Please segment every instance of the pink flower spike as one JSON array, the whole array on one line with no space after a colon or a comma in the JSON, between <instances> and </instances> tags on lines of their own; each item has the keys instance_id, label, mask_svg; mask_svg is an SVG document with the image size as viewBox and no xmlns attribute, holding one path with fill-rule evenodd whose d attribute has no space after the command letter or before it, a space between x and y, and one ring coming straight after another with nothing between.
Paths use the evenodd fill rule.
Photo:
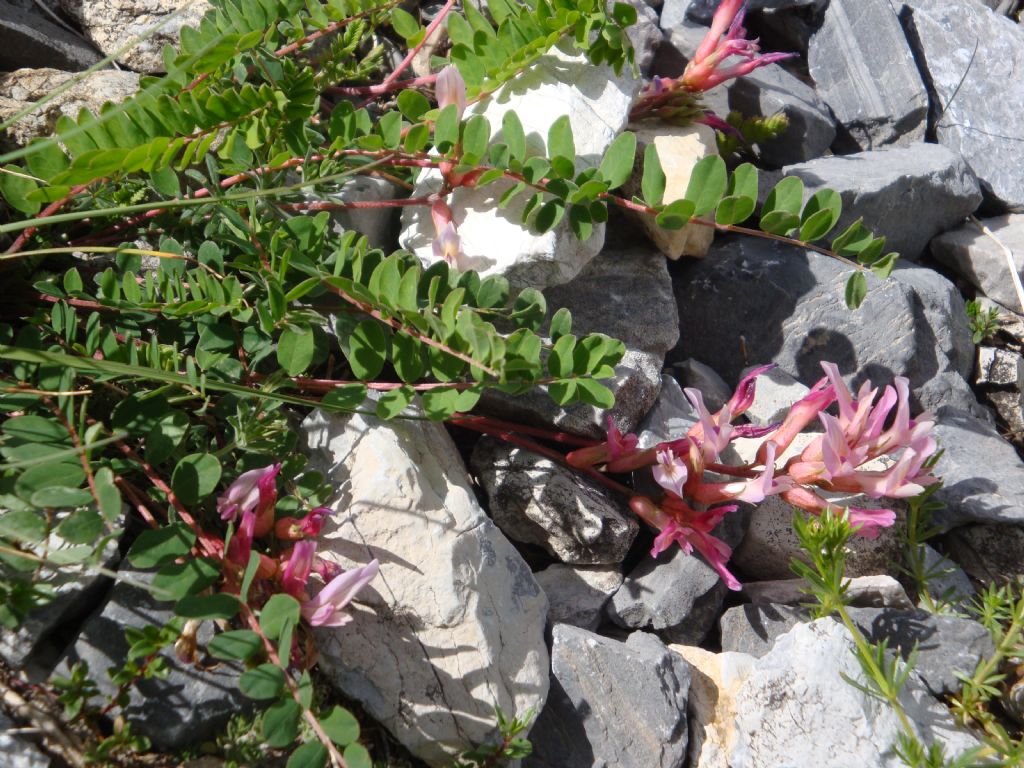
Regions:
<instances>
[{"instance_id":1,"label":"pink flower spike","mask_svg":"<svg viewBox=\"0 0 1024 768\"><path fill-rule=\"evenodd\" d=\"M261 492L260 481L266 476L275 477L281 466L279 463L271 466L250 470L241 474L217 500L217 510L223 520L228 521L235 519L239 513L255 509L261 498Z\"/></svg>"},{"instance_id":2,"label":"pink flower spike","mask_svg":"<svg viewBox=\"0 0 1024 768\"><path fill-rule=\"evenodd\" d=\"M281 585L284 592L298 599L302 599L312 568L313 559L316 549L316 542L309 540L298 541L294 546L281 578Z\"/></svg>"},{"instance_id":3,"label":"pink flower spike","mask_svg":"<svg viewBox=\"0 0 1024 768\"><path fill-rule=\"evenodd\" d=\"M300 529L305 535L312 537L319 535L326 519L334 513L332 509L324 507L314 508L303 520Z\"/></svg>"},{"instance_id":4,"label":"pink flower spike","mask_svg":"<svg viewBox=\"0 0 1024 768\"><path fill-rule=\"evenodd\" d=\"M681 457L675 456L671 450L657 451L657 465L653 468L652 473L655 480L662 488L680 498L683 498L683 488L688 477L688 468L685 462Z\"/></svg>"},{"instance_id":5,"label":"pink flower spike","mask_svg":"<svg viewBox=\"0 0 1024 768\"><path fill-rule=\"evenodd\" d=\"M375 559L366 565L347 571L331 580L318 594L303 604L301 608L301 614L313 626L341 627L353 619L344 610L359 592L375 578L379 571L379 561Z\"/></svg>"},{"instance_id":6,"label":"pink flower spike","mask_svg":"<svg viewBox=\"0 0 1024 768\"><path fill-rule=\"evenodd\" d=\"M694 388L684 388L684 394L696 411L699 419L698 423L689 430L688 435L700 442L701 450L705 463L711 463L716 461L721 451L729 444L732 429L728 403L718 414L717 417L711 415L704 403L701 392Z\"/></svg>"},{"instance_id":7,"label":"pink flower spike","mask_svg":"<svg viewBox=\"0 0 1024 768\"><path fill-rule=\"evenodd\" d=\"M872 509L849 507L847 511L849 521L856 529L856 533L864 538L875 539L879 536L881 529L891 527L895 522L896 516L894 510L884 509Z\"/></svg>"},{"instance_id":8,"label":"pink flower spike","mask_svg":"<svg viewBox=\"0 0 1024 768\"><path fill-rule=\"evenodd\" d=\"M780 455L787 449L798 434L815 418L834 401L836 396L834 386L826 385L824 380L817 384L805 397L793 405L779 429L771 439L771 443L777 446L776 455ZM758 461L763 463L766 446L762 446L758 454Z\"/></svg>"},{"instance_id":9,"label":"pink flower spike","mask_svg":"<svg viewBox=\"0 0 1024 768\"><path fill-rule=\"evenodd\" d=\"M701 116L694 119L693 122L705 125L724 134L733 136L738 139L743 140L742 133L733 126L728 123L712 111L706 109Z\"/></svg>"},{"instance_id":10,"label":"pink flower spike","mask_svg":"<svg viewBox=\"0 0 1024 768\"><path fill-rule=\"evenodd\" d=\"M457 268L461 251L461 241L454 222L449 221L433 241L432 248L433 255L438 259L443 260L453 267Z\"/></svg>"},{"instance_id":11,"label":"pink flower spike","mask_svg":"<svg viewBox=\"0 0 1024 768\"><path fill-rule=\"evenodd\" d=\"M767 364L751 370L739 383L735 391L728 402L729 411L733 419L745 413L754 402L756 391L756 381L757 377L777 367L777 364Z\"/></svg>"},{"instance_id":12,"label":"pink flower spike","mask_svg":"<svg viewBox=\"0 0 1024 768\"><path fill-rule=\"evenodd\" d=\"M636 450L638 443L638 436L631 434L623 436L615 423L613 417L609 415L607 418L608 429L607 436L608 452L610 461L623 457L632 453Z\"/></svg>"},{"instance_id":13,"label":"pink flower spike","mask_svg":"<svg viewBox=\"0 0 1024 768\"><path fill-rule=\"evenodd\" d=\"M274 524L275 510L278 496L277 492L276 477L282 465L278 463L267 469L257 482L258 493L259 497L256 508L257 519L254 534L258 538L264 536L272 529Z\"/></svg>"},{"instance_id":14,"label":"pink flower spike","mask_svg":"<svg viewBox=\"0 0 1024 768\"><path fill-rule=\"evenodd\" d=\"M692 60L698 64L702 63L719 45L722 35L733 26L734 21L744 4L744 0L724 0L719 5L714 14L711 27L702 41Z\"/></svg>"},{"instance_id":15,"label":"pink flower spike","mask_svg":"<svg viewBox=\"0 0 1024 768\"><path fill-rule=\"evenodd\" d=\"M449 64L441 70L436 79L435 90L439 108L443 109L452 104L456 105L457 119L461 122L467 103L466 85L457 67L453 64Z\"/></svg>"},{"instance_id":16,"label":"pink flower spike","mask_svg":"<svg viewBox=\"0 0 1024 768\"><path fill-rule=\"evenodd\" d=\"M256 522L256 514L252 508L242 513L241 522L231 538L228 546L227 559L231 562L243 568L247 567L251 552L254 530Z\"/></svg>"}]
</instances>

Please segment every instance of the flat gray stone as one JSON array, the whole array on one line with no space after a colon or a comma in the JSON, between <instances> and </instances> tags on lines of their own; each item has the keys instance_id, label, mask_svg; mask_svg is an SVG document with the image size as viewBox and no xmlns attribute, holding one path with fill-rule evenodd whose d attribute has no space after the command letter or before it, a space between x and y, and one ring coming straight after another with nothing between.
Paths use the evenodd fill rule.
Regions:
<instances>
[{"instance_id":1,"label":"flat gray stone","mask_svg":"<svg viewBox=\"0 0 1024 768\"><path fill-rule=\"evenodd\" d=\"M660 443L680 438L699 420L698 416L691 403L686 398L678 381L665 373L662 377L662 388L654 405L637 427L638 447L647 449Z\"/></svg>"},{"instance_id":2,"label":"flat gray stone","mask_svg":"<svg viewBox=\"0 0 1024 768\"><path fill-rule=\"evenodd\" d=\"M781 422L789 412L792 406L808 394L809 388L800 382L793 376L781 368L777 367L757 376L754 400L744 415L753 424L765 426ZM744 371L744 377L750 369Z\"/></svg>"},{"instance_id":3,"label":"flat gray stone","mask_svg":"<svg viewBox=\"0 0 1024 768\"><path fill-rule=\"evenodd\" d=\"M1020 302L1015 291L1005 253L998 243L988 236L972 222L966 222L955 229L942 233L931 241L930 250L933 257L980 290L989 298L1003 305L1021 311ZM1015 267L1019 275L1024 273L1024 214L1007 214L982 220L983 224L1011 251Z\"/></svg>"},{"instance_id":4,"label":"flat gray stone","mask_svg":"<svg viewBox=\"0 0 1024 768\"><path fill-rule=\"evenodd\" d=\"M747 0L746 6L749 11L762 11L766 10L781 11L801 9L819 10L827 5L828 0ZM719 4L719 0L682 0L680 4L686 6L684 10L688 19L704 24L710 24L714 13Z\"/></svg>"},{"instance_id":5,"label":"flat gray stone","mask_svg":"<svg viewBox=\"0 0 1024 768\"><path fill-rule=\"evenodd\" d=\"M809 621L810 617L806 609L782 604L748 604L727 609L720 619L721 645L723 652L741 652L760 658L769 652L777 639L799 623Z\"/></svg>"},{"instance_id":6,"label":"flat gray stone","mask_svg":"<svg viewBox=\"0 0 1024 768\"><path fill-rule=\"evenodd\" d=\"M566 625L555 625L553 632L551 694L531 733L533 753L523 761L524 768L599 768L606 765L621 768L680 768L685 762L688 742L687 721L687 697L690 681L690 665L650 633L633 633L625 643Z\"/></svg>"},{"instance_id":7,"label":"flat gray stone","mask_svg":"<svg viewBox=\"0 0 1024 768\"><path fill-rule=\"evenodd\" d=\"M695 388L701 392L705 404L712 413L718 410L732 397L733 391L720 375L710 367L699 361L691 358L671 366L678 378L679 386L683 388ZM666 387L663 383L663 392Z\"/></svg>"},{"instance_id":8,"label":"flat gray stone","mask_svg":"<svg viewBox=\"0 0 1024 768\"><path fill-rule=\"evenodd\" d=\"M515 541L540 546L562 562L581 565L614 564L624 560L639 529L639 524L622 501L590 479L549 459L497 439L484 437L475 445L470 464L487 494L490 517L506 536Z\"/></svg>"},{"instance_id":9,"label":"flat gray stone","mask_svg":"<svg viewBox=\"0 0 1024 768\"><path fill-rule=\"evenodd\" d=\"M783 168L784 175L800 177L804 181L808 195L826 188L836 191L842 197L843 213L833 234L837 234L862 216L865 224L876 236L886 236L886 251L897 251L901 257L913 260L920 256L934 236L959 224L978 207L982 200L978 183L970 169L960 156L939 145L918 143L904 147L894 147L868 152L823 158Z\"/></svg>"},{"instance_id":10,"label":"flat gray stone","mask_svg":"<svg viewBox=\"0 0 1024 768\"><path fill-rule=\"evenodd\" d=\"M706 259L683 264L674 273L681 332L680 342L668 356L669 362L695 357L710 365L729 381L738 381L746 366L774 362L809 387L822 377L821 361L834 361L855 390L867 378L877 386L888 385L897 374L908 378L920 409L954 401L964 408L979 407L964 378L973 369L973 350L962 298L950 282L930 269L898 269L885 282L868 275L868 296L859 310L848 310L843 297L849 268L828 257L751 237L717 239Z\"/></svg>"},{"instance_id":11,"label":"flat gray stone","mask_svg":"<svg viewBox=\"0 0 1024 768\"><path fill-rule=\"evenodd\" d=\"M1024 170L1019 162L1021 146L1019 131L1012 130L1024 109L1024 81L1018 76L1024 65L1024 38L1018 25L977 3L951 3L944 0L905 0L905 10L901 15L915 58L927 81L931 102L930 123L939 142L962 155L979 180L985 195L1010 207L1024 206Z\"/></svg>"},{"instance_id":12,"label":"flat gray stone","mask_svg":"<svg viewBox=\"0 0 1024 768\"><path fill-rule=\"evenodd\" d=\"M913 611L871 608L848 608L849 615L871 643L887 640L889 649L898 652L907 660L916 645L917 659L914 669L934 696L952 695L961 689L962 683L953 673L971 674L982 659L990 656L996 651L991 637L983 625L975 621L959 617L932 614L925 611Z\"/></svg>"},{"instance_id":13,"label":"flat gray stone","mask_svg":"<svg viewBox=\"0 0 1024 768\"><path fill-rule=\"evenodd\" d=\"M1024 465L1012 446L1001 437L995 427L953 407L940 407L936 412L935 436L944 452L935 468L935 475L943 479L943 485L933 497L945 506L933 514L934 523L946 528L973 523L1024 523Z\"/></svg>"},{"instance_id":14,"label":"flat gray stone","mask_svg":"<svg viewBox=\"0 0 1024 768\"><path fill-rule=\"evenodd\" d=\"M945 535L944 543L951 559L963 568L966 573L982 584L1003 583L1024 577L1024 528L1019 524L977 524L958 527Z\"/></svg>"},{"instance_id":15,"label":"flat gray stone","mask_svg":"<svg viewBox=\"0 0 1024 768\"><path fill-rule=\"evenodd\" d=\"M560 408L540 387L518 396L508 396L489 390L481 399L480 410L515 421L550 427L602 439L606 436L607 417L611 416L622 433L630 432L654 404L661 386L661 371L666 353L679 338L678 318L665 258L653 247L643 246L625 250L607 248L567 285L546 289L545 295L550 313L566 306L573 315L573 334L604 333L625 343L627 351L613 378L602 382L615 393L615 405L607 410L583 404Z\"/></svg>"},{"instance_id":16,"label":"flat gray stone","mask_svg":"<svg viewBox=\"0 0 1024 768\"><path fill-rule=\"evenodd\" d=\"M853 577L846 580L846 596L849 605L860 607L890 607L904 609L911 609L915 607L902 585L891 576L883 575ZM767 580L748 582L743 585L743 594L757 605L773 604L792 605L800 605L808 602L807 585L805 580L798 578Z\"/></svg>"},{"instance_id":17,"label":"flat gray stone","mask_svg":"<svg viewBox=\"0 0 1024 768\"><path fill-rule=\"evenodd\" d=\"M593 631L600 625L604 614L604 607L614 593L622 584L623 576L618 566L571 566L557 563L533 575L548 598L548 622L550 626L565 624Z\"/></svg>"},{"instance_id":18,"label":"flat gray stone","mask_svg":"<svg viewBox=\"0 0 1024 768\"><path fill-rule=\"evenodd\" d=\"M888 0L831 0L824 14L821 26L809 38L808 65L818 93L833 111L840 126L835 148L846 152L873 149L898 143L905 144L924 139L928 109L928 98L896 13Z\"/></svg>"},{"instance_id":19,"label":"flat gray stone","mask_svg":"<svg viewBox=\"0 0 1024 768\"><path fill-rule=\"evenodd\" d=\"M8 71L23 68L53 68L70 71L84 70L100 61L104 57L89 42L58 25L36 8L20 8L10 2L0 3L0 71Z\"/></svg>"},{"instance_id":20,"label":"flat gray stone","mask_svg":"<svg viewBox=\"0 0 1024 768\"><path fill-rule=\"evenodd\" d=\"M155 678L139 681L129 689L129 704L123 711L136 732L149 738L158 750L173 751L214 738L233 716L247 710L253 703L238 690L238 680L242 670L238 664L223 662L207 664L201 669L179 660L171 647L162 651L169 673L165 679ZM110 592L107 602L86 621L79 636L54 671L56 675L66 677L73 663L84 660L102 695L111 696L119 689L107 676L107 668L124 666L130 646L125 637L125 628L162 627L173 619L172 603L156 601L146 589L119 580ZM209 621L202 626L198 639L201 648L213 638L213 625ZM134 571L124 571L136 581L149 582L153 574Z\"/></svg>"},{"instance_id":21,"label":"flat gray stone","mask_svg":"<svg viewBox=\"0 0 1024 768\"><path fill-rule=\"evenodd\" d=\"M656 631L670 642L695 645L702 641L716 621L727 590L716 571L696 554L690 556L674 545L656 560L647 555L627 576L607 607L607 615L617 625L627 629L642 629Z\"/></svg>"}]
</instances>

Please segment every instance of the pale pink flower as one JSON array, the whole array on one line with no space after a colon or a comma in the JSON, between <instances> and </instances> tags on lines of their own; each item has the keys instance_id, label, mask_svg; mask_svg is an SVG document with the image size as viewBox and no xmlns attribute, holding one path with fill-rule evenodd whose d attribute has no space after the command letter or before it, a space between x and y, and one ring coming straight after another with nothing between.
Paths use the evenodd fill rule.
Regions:
<instances>
[{"instance_id":1,"label":"pale pink flower","mask_svg":"<svg viewBox=\"0 0 1024 768\"><path fill-rule=\"evenodd\" d=\"M719 483L701 483L694 488L691 495L694 501L703 504L711 504L730 500L741 501L753 504L759 503L769 496L778 494L793 487L793 479L786 475L777 476L775 470L776 447L773 443L767 442L764 469L754 479Z\"/></svg>"},{"instance_id":2,"label":"pale pink flower","mask_svg":"<svg viewBox=\"0 0 1024 768\"><path fill-rule=\"evenodd\" d=\"M301 606L301 614L312 626L340 627L350 622L353 618L344 610L360 591L374 579L379 571L379 562L375 559L366 565L347 571L335 577L316 595Z\"/></svg>"},{"instance_id":3,"label":"pale pink flower","mask_svg":"<svg viewBox=\"0 0 1024 768\"><path fill-rule=\"evenodd\" d=\"M693 388L684 388L684 394L696 411L698 416L698 422L688 431L688 437L698 442L704 463L714 463L721 452L730 442L732 430L731 415L728 403L716 414L712 416L704 404L701 392Z\"/></svg>"},{"instance_id":4,"label":"pale pink flower","mask_svg":"<svg viewBox=\"0 0 1024 768\"><path fill-rule=\"evenodd\" d=\"M296 543L292 549L291 554L281 576L281 585L284 592L300 600L304 596L305 590L312 568L313 559L316 551L316 542L308 539Z\"/></svg>"},{"instance_id":5,"label":"pale pink flower","mask_svg":"<svg viewBox=\"0 0 1024 768\"><path fill-rule=\"evenodd\" d=\"M683 497L683 489L688 477L688 467L683 459L675 455L670 449L656 451L657 463L652 471L655 481L663 488L681 498Z\"/></svg>"},{"instance_id":6,"label":"pale pink flower","mask_svg":"<svg viewBox=\"0 0 1024 768\"><path fill-rule=\"evenodd\" d=\"M727 404L728 411L731 415L731 419L735 419L745 413L753 403L756 393L756 378L778 366L774 364L767 364L752 369L740 382Z\"/></svg>"},{"instance_id":7,"label":"pale pink flower","mask_svg":"<svg viewBox=\"0 0 1024 768\"><path fill-rule=\"evenodd\" d=\"M240 524L232 536L228 545L227 560L243 568L247 567L252 549L253 537L256 521L255 510L250 508L242 513Z\"/></svg>"},{"instance_id":8,"label":"pale pink flower","mask_svg":"<svg viewBox=\"0 0 1024 768\"><path fill-rule=\"evenodd\" d=\"M803 510L817 515L828 509L837 514L845 514L858 535L872 540L878 537L882 528L891 527L895 522L896 516L894 510L851 507L844 507L832 503L824 499L812 490L804 486L797 486L782 493L781 497L788 503Z\"/></svg>"},{"instance_id":9,"label":"pale pink flower","mask_svg":"<svg viewBox=\"0 0 1024 768\"><path fill-rule=\"evenodd\" d=\"M454 223L450 220L437 235L432 244L432 251L435 258L443 260L453 267L458 268L461 251L461 241Z\"/></svg>"},{"instance_id":10,"label":"pale pink flower","mask_svg":"<svg viewBox=\"0 0 1024 768\"><path fill-rule=\"evenodd\" d=\"M244 472L234 481L218 499L217 510L223 520L228 521L235 519L239 513L256 509L258 505L262 507L267 503L271 487L273 487L274 498L276 502L276 486L273 486L277 474L281 468L281 464L277 463L269 466Z\"/></svg>"},{"instance_id":11,"label":"pale pink flower","mask_svg":"<svg viewBox=\"0 0 1024 768\"><path fill-rule=\"evenodd\" d=\"M453 103L456 107L458 119L461 122L467 103L466 85L457 67L453 64L449 64L441 70L436 79L435 90L439 108L443 109Z\"/></svg>"}]
</instances>

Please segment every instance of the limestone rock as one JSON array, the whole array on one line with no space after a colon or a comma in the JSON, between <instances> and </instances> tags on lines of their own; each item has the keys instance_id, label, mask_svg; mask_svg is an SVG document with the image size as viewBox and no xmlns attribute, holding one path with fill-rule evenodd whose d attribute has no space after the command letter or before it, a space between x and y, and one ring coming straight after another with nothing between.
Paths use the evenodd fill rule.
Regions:
<instances>
[{"instance_id":1,"label":"limestone rock","mask_svg":"<svg viewBox=\"0 0 1024 768\"><path fill-rule=\"evenodd\" d=\"M748 654L755 657L761 657L770 651L778 637L784 634L797 624L810 620L808 612L803 608L780 604L750 604L733 607L724 612L720 620L721 644L723 652L736 652Z\"/></svg>"},{"instance_id":2,"label":"limestone rock","mask_svg":"<svg viewBox=\"0 0 1024 768\"><path fill-rule=\"evenodd\" d=\"M331 211L332 228L336 231L347 230L354 230L367 237L370 248L379 248L389 253L397 249L397 231L398 217L394 208L357 208ZM370 202L400 198L405 196L397 186L388 180L378 177L357 175L348 180L338 194L327 194L323 199L328 201L349 202L357 201Z\"/></svg>"},{"instance_id":3,"label":"limestone rock","mask_svg":"<svg viewBox=\"0 0 1024 768\"><path fill-rule=\"evenodd\" d=\"M998 243L988 236L973 223L967 222L957 228L941 234L931 241L930 250L935 259L955 272L981 291L989 298L1003 305L1021 311L1020 303L1013 285L1005 253ZM981 220L983 224L1011 251L1018 275L1024 273L1024 214L1008 214Z\"/></svg>"},{"instance_id":4,"label":"limestone rock","mask_svg":"<svg viewBox=\"0 0 1024 768\"><path fill-rule=\"evenodd\" d=\"M624 504L595 482L551 460L496 439L483 437L474 448L471 465L487 494L491 519L512 540L541 546L564 563L586 565L619 563L624 559L639 529L639 525Z\"/></svg>"},{"instance_id":5,"label":"limestone rock","mask_svg":"<svg viewBox=\"0 0 1024 768\"><path fill-rule=\"evenodd\" d=\"M943 0L904 0L908 9L901 16L918 65L924 74L930 93L932 127L939 143L961 154L979 180L986 196L1009 207L1024 206L1024 171L1019 163L1020 145L1018 134L1006 128L1015 124L1024 109L1024 82L1017 75L1024 66L1024 39L1017 24L975 3L950 3Z\"/></svg>"},{"instance_id":6,"label":"limestone rock","mask_svg":"<svg viewBox=\"0 0 1024 768\"><path fill-rule=\"evenodd\" d=\"M618 566L570 566L557 563L533 575L549 600L548 625L566 624L595 632L601 622L605 606L612 595L622 585L623 577Z\"/></svg>"},{"instance_id":7,"label":"limestone rock","mask_svg":"<svg viewBox=\"0 0 1024 768\"><path fill-rule=\"evenodd\" d=\"M833 233L837 234L862 216L865 224L874 234L886 236L886 251L897 251L901 257L913 260L921 256L933 236L959 224L978 207L982 199L978 183L970 169L958 154L935 144L914 144L848 155L823 158L783 168L784 175L800 177L805 183L807 197L825 187L838 192L842 199L843 213Z\"/></svg>"},{"instance_id":8,"label":"limestone rock","mask_svg":"<svg viewBox=\"0 0 1024 768\"><path fill-rule=\"evenodd\" d=\"M690 666L649 633L633 633L625 643L565 625L556 625L553 630L551 695L532 732L533 753L524 762L524 768L594 768L613 765L622 768L678 768L684 764L688 743L686 705L690 681Z\"/></svg>"},{"instance_id":9,"label":"limestone rock","mask_svg":"<svg viewBox=\"0 0 1024 768\"><path fill-rule=\"evenodd\" d=\"M596 66L564 44L539 58L531 67L471 110L489 120L493 140L500 140L502 116L513 109L523 122L529 153L543 152L551 124L564 114L569 117L581 168L597 166L608 146L625 127L630 107L640 85L626 66L618 76L606 65ZM596 225L590 239L580 242L572 233L566 220L545 234L537 235L522 223L522 213L529 195L521 194L504 210L497 209L497 200L508 187L501 182L474 189L460 187L449 197L467 266L477 270L483 277L501 273L517 288L542 288L569 282L600 251L604 241L604 225ZM401 245L417 254L425 263L433 260L431 248L436 235L428 208L410 205L402 213ZM412 196L421 196L436 191L441 183L438 173L421 175Z\"/></svg>"},{"instance_id":10,"label":"limestone rock","mask_svg":"<svg viewBox=\"0 0 1024 768\"><path fill-rule=\"evenodd\" d=\"M511 716L543 705L548 690L548 655L543 635L548 602L521 557L479 507L459 455L441 424L400 419L386 423L357 413L342 419L315 411L302 423L301 438L311 463L339 493L330 505L336 511L321 533L321 553L348 568L377 558L381 562L380 576L359 596L351 624L338 628L321 628L316 634L322 672L347 695L360 701L369 713L415 755L433 766L446 765L454 753L488 741L495 736L494 706Z\"/></svg>"},{"instance_id":11,"label":"limestone rock","mask_svg":"<svg viewBox=\"0 0 1024 768\"><path fill-rule=\"evenodd\" d=\"M105 102L119 103L131 97L138 90L139 76L131 71L101 70L88 75L37 110L19 120L6 131L6 137L19 146L25 145L33 138L52 134L61 115L77 118L79 110L86 108L96 114ZM71 79L76 73L53 69L21 69L0 75L0 120L5 120Z\"/></svg>"},{"instance_id":12,"label":"limestone rock","mask_svg":"<svg viewBox=\"0 0 1024 768\"><path fill-rule=\"evenodd\" d=\"M639 194L642 160L646 146L654 144L666 179L663 202L667 204L684 198L694 166L703 158L718 152L714 131L707 126L698 124L683 127L660 123L653 125L646 122L630 127L637 137L637 167L625 190L627 196ZM678 260L681 256L704 257L713 240L715 231L712 227L690 224L678 230L664 229L657 224L652 215L631 213L640 223L651 242L666 256Z\"/></svg>"},{"instance_id":13,"label":"limestone rock","mask_svg":"<svg viewBox=\"0 0 1024 768\"><path fill-rule=\"evenodd\" d=\"M71 31L56 23L31 3L21 7L11 2L5 2L0 5L0 71L10 71L25 67L36 68L46 68L53 67L65 70L83 70L95 64L103 58L92 46Z\"/></svg>"},{"instance_id":14,"label":"limestone rock","mask_svg":"<svg viewBox=\"0 0 1024 768\"><path fill-rule=\"evenodd\" d=\"M887 0L831 0L824 13L821 25L811 36L808 53L808 66L819 94L833 111L840 125L836 146L846 152L877 148L896 143L907 144L924 138L928 108L928 98L895 11Z\"/></svg>"},{"instance_id":15,"label":"limestone rock","mask_svg":"<svg viewBox=\"0 0 1024 768\"><path fill-rule=\"evenodd\" d=\"M164 45L177 46L182 26L198 27L203 16L211 7L206 0L61 0L61 7L80 23L88 38L106 55L113 55L134 39L146 34L146 38L117 58L120 64L142 73L158 73L166 71L161 52ZM159 24L159 29L153 34L147 33Z\"/></svg>"}]
</instances>

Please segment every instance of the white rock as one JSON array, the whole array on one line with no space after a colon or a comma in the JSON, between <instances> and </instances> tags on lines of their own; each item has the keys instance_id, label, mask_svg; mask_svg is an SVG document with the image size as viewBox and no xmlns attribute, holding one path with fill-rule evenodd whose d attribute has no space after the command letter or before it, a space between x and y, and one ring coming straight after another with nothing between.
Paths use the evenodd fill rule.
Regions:
<instances>
[{"instance_id":1,"label":"white rock","mask_svg":"<svg viewBox=\"0 0 1024 768\"><path fill-rule=\"evenodd\" d=\"M52 134L61 115L76 118L80 110L86 108L97 114L105 102L122 102L137 93L140 77L131 71L100 70L90 74L36 110L22 118L5 132L17 145L26 145L32 138ZM47 68L43 69L22 69L0 75L0 119L5 120L42 98L72 78L76 73Z\"/></svg>"},{"instance_id":2,"label":"white rock","mask_svg":"<svg viewBox=\"0 0 1024 768\"><path fill-rule=\"evenodd\" d=\"M369 416L334 417L316 411L303 421L301 438L315 466L340 493L330 506L337 511L322 533L322 551L347 568L377 558L381 564L380 576L360 595L350 625L316 631L321 668L335 685L359 702L416 756L435 766L448 764L455 753L495 737L495 705L509 716L543 706L547 694L549 658L543 635L548 604L525 562L482 511L469 484L466 470L449 436L440 424L400 419L385 423Z\"/></svg>"},{"instance_id":3,"label":"white rock","mask_svg":"<svg viewBox=\"0 0 1024 768\"><path fill-rule=\"evenodd\" d=\"M141 35L146 38L116 58L120 64L142 73L159 73L165 71L161 50L166 45L178 46L181 26L198 27L203 16L211 7L207 0L61 0L61 7L81 25L87 37L106 55L113 55ZM150 31L155 27L159 27L155 34Z\"/></svg>"},{"instance_id":4,"label":"white rock","mask_svg":"<svg viewBox=\"0 0 1024 768\"><path fill-rule=\"evenodd\" d=\"M576 152L580 159L577 170L598 165L606 149L626 124L629 110L640 84L626 66L619 76L607 65L596 66L564 44L541 57L536 63L471 110L489 120L493 139L500 137L502 120L507 112L514 110L523 124L530 154L544 154L549 128L557 118L568 115L572 128ZM536 234L522 223L522 212L529 195L519 195L505 210L497 210L497 200L511 183L498 182L479 189L457 188L448 199L466 259L464 266L479 271L482 277L498 274L506 276L515 288L541 288L568 282L600 251L604 241L604 225L596 225L590 238L581 242L572 234L566 219L545 234ZM400 243L427 263L433 261L432 246L435 233L429 209L411 205L403 210ZM435 171L421 175L412 196L426 195L438 190L441 178Z\"/></svg>"},{"instance_id":5,"label":"white rock","mask_svg":"<svg viewBox=\"0 0 1024 768\"><path fill-rule=\"evenodd\" d=\"M670 646L695 667L689 702L696 735L690 761L695 768L741 768L825 766L832 768L893 768L903 765L894 750L901 728L897 713L886 703L863 693L842 677L864 682L863 674L853 652L854 642L842 625L831 619L823 619L807 624L800 624L779 638L770 652L756 661L744 654L712 654L694 649ZM926 744L939 743L953 756L979 744L973 736L958 726L945 708L930 695L916 674L911 674L899 697L916 734Z\"/></svg>"},{"instance_id":6,"label":"white rock","mask_svg":"<svg viewBox=\"0 0 1024 768\"><path fill-rule=\"evenodd\" d=\"M638 141L637 157L642 158L647 145L654 143L666 180L663 202L667 204L684 198L694 166L706 156L718 153L714 130L699 124L683 127L662 123L645 122L629 128L636 133ZM652 243L668 257L674 260L684 256L704 257L713 241L714 231L712 227L690 224L678 230L669 230L658 226L653 216L629 212L640 222ZM639 173L627 188L628 194L639 193Z\"/></svg>"}]
</instances>

